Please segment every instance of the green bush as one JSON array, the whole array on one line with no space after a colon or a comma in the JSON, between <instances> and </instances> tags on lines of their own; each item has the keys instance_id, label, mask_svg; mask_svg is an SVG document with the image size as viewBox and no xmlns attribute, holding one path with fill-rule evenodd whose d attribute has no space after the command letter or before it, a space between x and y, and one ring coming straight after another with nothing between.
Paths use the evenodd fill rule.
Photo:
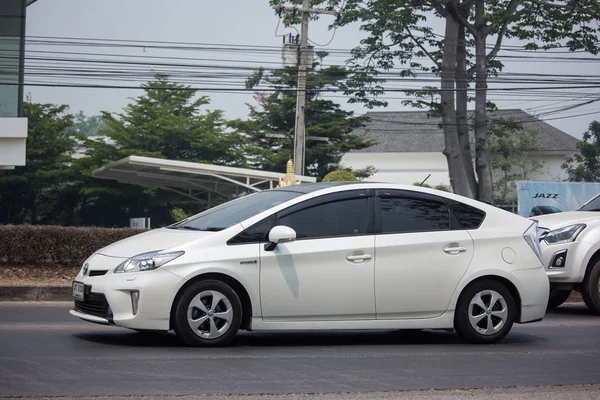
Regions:
<instances>
[{"instance_id":1,"label":"green bush","mask_svg":"<svg viewBox=\"0 0 600 400\"><path fill-rule=\"evenodd\" d=\"M22 265L30 265L34 266L47 265L77 266L82 264L88 257L96 251L119 240L144 232L139 229L118 229L91 227L32 226L24 225L0 226L0 264L13 266Z\"/></svg>"},{"instance_id":2,"label":"green bush","mask_svg":"<svg viewBox=\"0 0 600 400\"><path fill-rule=\"evenodd\" d=\"M358 181L357 177L351 172L346 170L336 170L329 173L324 177L322 181L324 182L345 181Z\"/></svg>"}]
</instances>

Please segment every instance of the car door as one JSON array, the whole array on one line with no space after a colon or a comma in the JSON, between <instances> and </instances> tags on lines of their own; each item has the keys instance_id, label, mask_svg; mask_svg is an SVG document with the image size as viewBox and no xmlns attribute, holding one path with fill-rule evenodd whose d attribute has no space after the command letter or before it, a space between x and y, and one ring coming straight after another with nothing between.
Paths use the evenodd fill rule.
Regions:
<instances>
[{"instance_id":1,"label":"car door","mask_svg":"<svg viewBox=\"0 0 600 400\"><path fill-rule=\"evenodd\" d=\"M375 319L374 272L374 201L368 190L357 190L322 196L278 213L276 224L291 227L296 231L297 238L294 242L281 243L272 251L268 251L261 245L260 291L263 320L292 321Z\"/></svg>"},{"instance_id":2,"label":"car door","mask_svg":"<svg viewBox=\"0 0 600 400\"><path fill-rule=\"evenodd\" d=\"M407 191L378 190L376 219L378 232L375 237L376 255L375 281L377 312L377 319L428 318L439 316L446 311L451 297L470 264L474 249L473 240L466 230L462 229L450 211L444 199L436 196Z\"/></svg>"}]
</instances>

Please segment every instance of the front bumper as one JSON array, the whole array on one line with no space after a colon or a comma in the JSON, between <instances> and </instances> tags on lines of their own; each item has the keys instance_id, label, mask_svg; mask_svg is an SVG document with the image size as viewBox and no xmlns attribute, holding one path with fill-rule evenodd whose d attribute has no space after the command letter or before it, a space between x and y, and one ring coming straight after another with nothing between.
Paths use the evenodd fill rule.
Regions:
<instances>
[{"instance_id":1,"label":"front bumper","mask_svg":"<svg viewBox=\"0 0 600 400\"><path fill-rule=\"evenodd\" d=\"M175 295L185 282L184 279L164 269L159 268L152 271L114 274L113 269L122 261L110 259L113 264L112 269L102 276L83 276L79 274L75 280L85 284L85 301L75 301L74 309L69 313L79 318L91 322L114 325L127 328L143 330L161 330L165 331L170 329L170 316L171 308ZM91 266L108 262L107 257L95 256L95 258L89 261ZM134 313L131 292L139 292L138 310Z\"/></svg>"},{"instance_id":2,"label":"front bumper","mask_svg":"<svg viewBox=\"0 0 600 400\"><path fill-rule=\"evenodd\" d=\"M588 258L593 245L584 241L575 241L575 242L556 245L549 245L541 244L542 255L545 265L545 269L548 275L550 282L555 283L580 283L583 279ZM557 267L553 262L557 256L566 252L564 263L561 267Z\"/></svg>"},{"instance_id":3,"label":"front bumper","mask_svg":"<svg viewBox=\"0 0 600 400\"><path fill-rule=\"evenodd\" d=\"M513 276L513 282L517 287L521 300L521 314L520 319L516 322L523 323L532 322L541 320L545 316L549 295L549 281L546 273L543 268L516 270L511 273Z\"/></svg>"}]
</instances>

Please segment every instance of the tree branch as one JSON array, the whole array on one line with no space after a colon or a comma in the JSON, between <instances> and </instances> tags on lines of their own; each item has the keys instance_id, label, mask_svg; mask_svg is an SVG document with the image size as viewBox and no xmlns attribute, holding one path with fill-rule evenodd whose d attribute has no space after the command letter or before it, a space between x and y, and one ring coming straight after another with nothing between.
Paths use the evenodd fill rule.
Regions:
<instances>
[{"instance_id":1,"label":"tree branch","mask_svg":"<svg viewBox=\"0 0 600 400\"><path fill-rule=\"evenodd\" d=\"M415 44L425 53L438 68L441 68L441 65L421 43L415 38L410 30L411 29L406 28L405 29L407 33Z\"/></svg>"},{"instance_id":2,"label":"tree branch","mask_svg":"<svg viewBox=\"0 0 600 400\"><path fill-rule=\"evenodd\" d=\"M486 57L486 64L493 60L498 54L501 49L503 39L507 31L509 23L510 23L509 19L516 11L522 0L511 0L506 10L506 19L498 32L496 42L493 48ZM469 78L472 78L475 71L475 65L467 71ZM484 32L486 36L490 33L491 26L486 27Z\"/></svg>"},{"instance_id":3,"label":"tree branch","mask_svg":"<svg viewBox=\"0 0 600 400\"><path fill-rule=\"evenodd\" d=\"M477 36L478 32L475 26L470 23L467 18L463 15L462 11L458 5L454 0L450 0L449 2L451 9L450 11L451 15L455 20L457 22L464 26L472 35Z\"/></svg>"}]
</instances>

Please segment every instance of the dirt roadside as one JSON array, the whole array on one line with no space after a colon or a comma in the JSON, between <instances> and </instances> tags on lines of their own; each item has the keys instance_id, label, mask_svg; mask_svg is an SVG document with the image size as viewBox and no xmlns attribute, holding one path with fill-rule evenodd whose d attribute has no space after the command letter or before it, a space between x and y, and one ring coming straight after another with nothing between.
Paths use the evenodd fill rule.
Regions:
<instances>
[{"instance_id":1,"label":"dirt roadside","mask_svg":"<svg viewBox=\"0 0 600 400\"><path fill-rule=\"evenodd\" d=\"M37 266L19 266L17 267L0 265L0 286L71 286L72 280L77 274L80 267Z\"/></svg>"}]
</instances>

